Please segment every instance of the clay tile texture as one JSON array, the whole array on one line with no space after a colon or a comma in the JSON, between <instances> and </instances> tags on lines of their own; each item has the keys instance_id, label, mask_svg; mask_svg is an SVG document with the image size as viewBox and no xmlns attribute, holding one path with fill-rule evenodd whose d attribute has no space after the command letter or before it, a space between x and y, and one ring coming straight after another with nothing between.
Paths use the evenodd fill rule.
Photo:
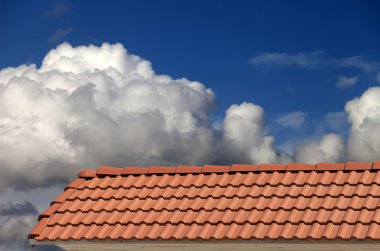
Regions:
<instances>
[{"instance_id":1,"label":"clay tile texture","mask_svg":"<svg viewBox=\"0 0 380 251\"><path fill-rule=\"evenodd\" d=\"M260 164L258 167L258 171L285 171L286 169L286 165L280 164Z\"/></svg>"},{"instance_id":2,"label":"clay tile texture","mask_svg":"<svg viewBox=\"0 0 380 251\"><path fill-rule=\"evenodd\" d=\"M121 175L122 170L121 168L105 166L100 166L102 167L99 167L96 174L99 176L99 175L108 176L116 176Z\"/></svg>"},{"instance_id":3,"label":"clay tile texture","mask_svg":"<svg viewBox=\"0 0 380 251\"><path fill-rule=\"evenodd\" d=\"M191 173L200 173L202 171L202 167L198 166L179 166L177 167L175 172L178 173L186 173L184 174Z\"/></svg>"},{"instance_id":4,"label":"clay tile texture","mask_svg":"<svg viewBox=\"0 0 380 251\"><path fill-rule=\"evenodd\" d=\"M81 240L197 240L232 240L237 239L252 240L307 240L380 240L380 161L372 163L346 163L290 164L284 165L278 164L216 166L211 165L202 167L190 166L166 167L153 166L149 168L135 167L101 167L97 170L86 170L79 173L79 177L69 184L66 188L39 217L39 221L29 235L29 239L39 242Z\"/></svg>"},{"instance_id":5,"label":"clay tile texture","mask_svg":"<svg viewBox=\"0 0 380 251\"><path fill-rule=\"evenodd\" d=\"M345 164L343 163L318 163L316 166L316 170L321 171L331 171L344 170L345 166Z\"/></svg>"},{"instance_id":6,"label":"clay tile texture","mask_svg":"<svg viewBox=\"0 0 380 251\"><path fill-rule=\"evenodd\" d=\"M231 167L229 166L221 166L209 165L205 165L202 169L202 173L222 173L229 172L229 171Z\"/></svg>"},{"instance_id":7,"label":"clay tile texture","mask_svg":"<svg viewBox=\"0 0 380 251\"><path fill-rule=\"evenodd\" d=\"M144 167L124 167L122 170L121 175L128 175L133 174L137 175L141 174L145 174L147 173L149 169Z\"/></svg>"},{"instance_id":8,"label":"clay tile texture","mask_svg":"<svg viewBox=\"0 0 380 251\"><path fill-rule=\"evenodd\" d=\"M149 168L148 173L153 174L160 174L171 173L175 173L176 167L169 167L157 166L153 166Z\"/></svg>"}]
</instances>

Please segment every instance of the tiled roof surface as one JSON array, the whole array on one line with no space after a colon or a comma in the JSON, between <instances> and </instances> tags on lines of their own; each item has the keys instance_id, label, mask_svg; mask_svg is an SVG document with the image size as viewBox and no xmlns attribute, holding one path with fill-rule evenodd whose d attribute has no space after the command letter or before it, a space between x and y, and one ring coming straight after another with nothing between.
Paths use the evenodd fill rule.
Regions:
<instances>
[{"instance_id":1,"label":"tiled roof surface","mask_svg":"<svg viewBox=\"0 0 380 251\"><path fill-rule=\"evenodd\" d=\"M272 239L373 239L380 240L380 162L370 163L348 163L344 164L324 163L314 165L306 164L271 165L272 164L190 167L186 166L172 167L153 167L149 168L133 167L118 168L110 167L101 167L96 170L85 170L80 172L77 179L67 186L64 192L51 203L51 207L40 215L39 222L28 238L38 241L93 239Z\"/></svg>"}]
</instances>

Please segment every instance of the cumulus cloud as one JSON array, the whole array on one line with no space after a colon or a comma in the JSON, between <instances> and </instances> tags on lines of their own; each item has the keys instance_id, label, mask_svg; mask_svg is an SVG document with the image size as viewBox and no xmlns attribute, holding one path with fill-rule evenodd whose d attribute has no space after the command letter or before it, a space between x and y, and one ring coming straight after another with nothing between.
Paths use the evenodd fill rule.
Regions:
<instances>
[{"instance_id":1,"label":"cumulus cloud","mask_svg":"<svg viewBox=\"0 0 380 251\"><path fill-rule=\"evenodd\" d=\"M344 160L345 149L345 145L343 139L339 135L333 134L328 134L318 141L313 141L303 144L297 145L295 148L295 158L296 162L307 163L330 162L338 162Z\"/></svg>"},{"instance_id":2,"label":"cumulus cloud","mask_svg":"<svg viewBox=\"0 0 380 251\"><path fill-rule=\"evenodd\" d=\"M2 69L0 73L0 176L0 190L11 187L22 188L44 186L69 181L79 169L108 165L120 166L131 165L176 165L180 164L197 165L217 163L249 163L301 161L330 161L347 159L372 160L380 155L378 141L374 135L379 135L379 94L376 88L368 90L363 96L347 103L346 109L351 127L347 147L338 135L329 135L304 143L304 147L286 153L296 153L292 158L276 149L274 137L266 130L264 110L259 106L249 103L231 106L217 127L210 116L215 104L214 93L201 83L183 78L177 79L155 73L150 62L130 53L120 44L111 45L106 43L101 46L85 46L73 47L67 42L48 52L39 68L34 65L24 65ZM307 116L302 112L294 112L278 118L276 122L293 129L303 127ZM335 113L325 124L334 132L340 129L346 113ZM368 150L358 152L358 147Z\"/></svg>"},{"instance_id":3,"label":"cumulus cloud","mask_svg":"<svg viewBox=\"0 0 380 251\"><path fill-rule=\"evenodd\" d=\"M0 170L0 183L3 188L11 186L33 187L53 184L57 182L67 182L79 169L96 167L102 164L119 166L130 165L153 165L201 164L222 162L229 163L234 160L254 162L270 162L278 160L272 137L266 135L263 110L259 107L248 103L232 106L227 112L223 126L225 131L220 132L212 126L210 115L215 103L213 91L200 83L186 79L174 79L166 75L157 75L153 70L150 62L130 53L120 44L111 45L106 43L101 46L85 46L73 47L69 44L65 43L48 52L39 69L34 65L24 65L14 68L10 67L0 71ZM237 153L245 156L227 154L223 154L231 149L230 144L234 145Z\"/></svg>"},{"instance_id":4,"label":"cumulus cloud","mask_svg":"<svg viewBox=\"0 0 380 251\"><path fill-rule=\"evenodd\" d=\"M349 124L349 132L347 136L347 140L343 140L342 137L335 134L328 134L324 136L319 140L315 141L310 141L295 147L295 161L300 162L331 161L374 161L380 159L380 87L371 87L359 97L347 102L345 106L345 113L335 113L325 117L330 120L330 129L334 130L334 127L341 128L346 126L345 120L347 115Z\"/></svg>"},{"instance_id":5,"label":"cumulus cloud","mask_svg":"<svg viewBox=\"0 0 380 251\"><path fill-rule=\"evenodd\" d=\"M347 116L351 130L346 138L332 133L304 141L287 152L290 156L276 149L275 140L266 129L264 109L260 106L245 102L239 105L233 105L226 111L225 118L215 123L210 116L215 104L214 93L201 83L183 78L177 79L155 73L150 62L130 53L120 44L111 45L106 43L101 46L84 46L74 47L65 43L47 53L40 68L35 65L25 65L0 69L0 189L32 188L68 182L79 169L94 168L100 165L124 166L129 165L198 165L218 163L223 164L240 163L333 162L350 160L369 161L380 158L380 87L370 88L360 97L347 102L344 112L328 113L323 120L326 132L338 131L347 126ZM30 230L36 221L36 208L31 202L0 203L0 217L7 217L0 227L0 249L24 250L25 233ZM278 118L275 122L293 130L303 127L308 115L303 112L293 112ZM317 65L316 61L308 66L304 57L292 63L305 68Z\"/></svg>"},{"instance_id":6,"label":"cumulus cloud","mask_svg":"<svg viewBox=\"0 0 380 251\"><path fill-rule=\"evenodd\" d=\"M226 116L223 125L224 132L223 136L226 152L234 157L236 163L260 163L267 162L271 163L276 162L286 162L290 160L288 157L277 152L274 147L274 139L272 136L268 136L264 128L264 113L262 107L249 103L243 103L240 105L232 105L226 112Z\"/></svg>"},{"instance_id":7,"label":"cumulus cloud","mask_svg":"<svg viewBox=\"0 0 380 251\"><path fill-rule=\"evenodd\" d=\"M380 158L380 87L371 87L360 97L354 99L346 103L345 110L348 115L349 120L351 124L350 134L348 142L348 153L351 160L362 161L374 160Z\"/></svg>"},{"instance_id":8,"label":"cumulus cloud","mask_svg":"<svg viewBox=\"0 0 380 251\"><path fill-rule=\"evenodd\" d=\"M354 76L350 77L342 75L337 76L338 80L336 84L337 87L341 89L346 89L353 86L359 81L359 77L358 76Z\"/></svg>"}]
</instances>

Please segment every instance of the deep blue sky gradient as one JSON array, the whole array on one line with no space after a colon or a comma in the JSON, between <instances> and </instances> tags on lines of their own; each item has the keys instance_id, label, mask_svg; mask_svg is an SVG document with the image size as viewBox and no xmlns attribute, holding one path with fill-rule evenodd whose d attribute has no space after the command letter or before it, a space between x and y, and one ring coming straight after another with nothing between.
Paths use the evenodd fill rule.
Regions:
<instances>
[{"instance_id":1,"label":"deep blue sky gradient","mask_svg":"<svg viewBox=\"0 0 380 251\"><path fill-rule=\"evenodd\" d=\"M369 62L380 62L380 1L203 1L91 1L87 0L75 1L64 1L71 5L69 12L62 16L50 17L42 14L54 6L55 1L31 1L8 0L0 2L0 68L28 63L34 63L39 66L45 54L64 40L74 45L101 44L102 42L121 43L131 52L151 61L156 72L160 74L167 74L176 78L183 77L201 82L214 90L218 104L213 117L223 117L225 110L232 104L246 101L255 103L263 107L270 122L279 116L296 111L306 112L310 119L319 118L330 112L343 111L345 103L349 100L360 95L370 86L378 85L374 77L357 69L341 68L333 66L322 66L317 69L300 69L296 67L266 67L254 66L249 63L249 59L262 53L275 52L293 54L303 52L324 51L326 58L342 58L354 56L364 56ZM346 90L336 89L337 76L342 74L350 76L359 75L360 79L356 85ZM59 28L72 28L73 32L57 41L49 41L49 37Z\"/></svg>"}]
</instances>

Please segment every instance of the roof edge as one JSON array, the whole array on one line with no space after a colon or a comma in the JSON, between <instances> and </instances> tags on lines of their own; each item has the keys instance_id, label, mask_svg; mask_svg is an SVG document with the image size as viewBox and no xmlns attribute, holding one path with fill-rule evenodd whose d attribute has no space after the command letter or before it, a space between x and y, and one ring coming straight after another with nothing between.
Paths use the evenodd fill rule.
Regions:
<instances>
[{"instance_id":1,"label":"roof edge","mask_svg":"<svg viewBox=\"0 0 380 251\"><path fill-rule=\"evenodd\" d=\"M248 172L272 172L276 171L280 172L291 171L289 172L306 171L355 171L376 170L380 170L380 161L376 161L372 162L357 162L335 163L325 163L323 162L314 164L300 163L276 164L269 164L265 163L257 165L253 164L234 164L230 166L211 165L197 166L162 166L141 167L131 166L121 167L101 166L97 169L93 169L83 170L78 173L78 177L86 179L95 177L114 176L139 175L150 175L154 174L158 175L169 174L187 174L202 173L206 174L215 173L225 173Z\"/></svg>"}]
</instances>

